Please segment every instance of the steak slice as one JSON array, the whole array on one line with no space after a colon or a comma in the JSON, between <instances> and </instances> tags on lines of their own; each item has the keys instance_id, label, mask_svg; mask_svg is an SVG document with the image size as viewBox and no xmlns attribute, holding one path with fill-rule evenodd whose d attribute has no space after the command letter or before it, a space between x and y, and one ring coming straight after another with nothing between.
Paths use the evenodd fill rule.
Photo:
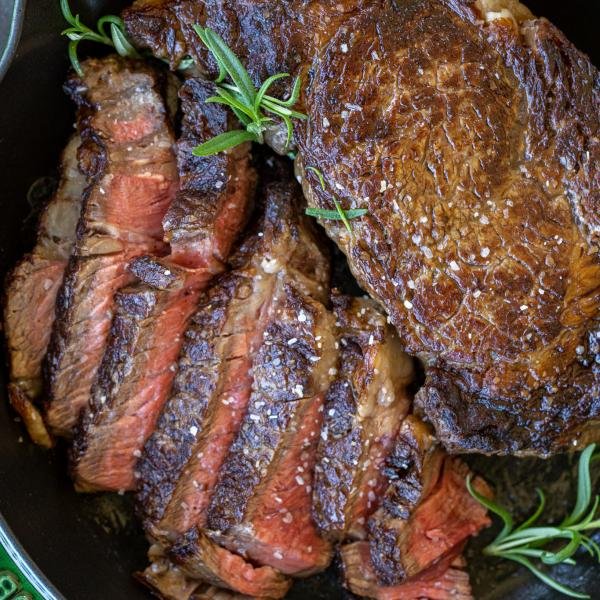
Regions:
<instances>
[{"instance_id":1,"label":"steak slice","mask_svg":"<svg viewBox=\"0 0 600 600\"><path fill-rule=\"evenodd\" d=\"M271 320L263 335L263 341L254 358L252 366L253 381L252 392L243 423L224 463L208 509L206 526L211 536L221 544L251 560L274 567L287 574L305 575L324 569L331 559L331 547L319 535L311 517L311 497L316 449L322 422L324 395L331 378L330 370L335 366L333 319L321 304L302 293L290 281L284 281L271 314Z\"/></svg>"},{"instance_id":2,"label":"steak slice","mask_svg":"<svg viewBox=\"0 0 600 600\"><path fill-rule=\"evenodd\" d=\"M263 335L273 319L286 282L295 280L314 296L324 300L328 278L328 263L317 243L310 223L298 214L297 193L290 184L268 184L265 192L264 213L232 261L236 269L219 280L216 285L205 293L186 333L172 395L166 404L155 432L148 441L138 468L140 475L138 499L147 531L168 543L195 525L204 525L206 512L220 469L245 415L252 388L252 367L254 357L263 342Z\"/></svg>"},{"instance_id":3,"label":"steak slice","mask_svg":"<svg viewBox=\"0 0 600 600\"><path fill-rule=\"evenodd\" d=\"M231 247L247 218L255 183L255 174L249 163L249 144L228 153L208 158L193 157L191 153L192 147L227 130L230 125L227 111L218 105L204 103L213 92L213 84L190 78L180 90L183 114L182 135L177 144L177 154L180 188L162 223L172 252L164 259L145 257L134 259L129 269L140 282L117 292L115 299L116 309L104 357L92 390L91 401L81 421L72 451L72 471L78 491L114 490L132 490L135 486L134 468L146 440L154 429L158 416L170 390L186 324L195 308L201 291L214 275L222 271Z\"/></svg>"},{"instance_id":4,"label":"steak slice","mask_svg":"<svg viewBox=\"0 0 600 600\"><path fill-rule=\"evenodd\" d=\"M442 557L465 542L469 538L491 523L485 509L468 492L465 481L469 468L458 459L446 457L439 468L439 460L430 455L429 463L424 458L420 465L414 462L414 449L407 452L413 456L409 460L407 489L411 491L407 494L398 494L400 486L394 480L381 506L369 520L369 541L372 564L380 582L386 585L396 585L428 569ZM414 502L410 494L420 487L420 499L408 517L399 516L405 513L406 505ZM492 495L483 480L476 478L473 485L483 494ZM390 500L399 495L398 511ZM421 480L416 486L411 479ZM423 470L419 474L415 474L422 466ZM433 471L432 475L427 474L427 469Z\"/></svg>"},{"instance_id":5,"label":"steak slice","mask_svg":"<svg viewBox=\"0 0 600 600\"><path fill-rule=\"evenodd\" d=\"M90 59L83 64L84 76L71 78L66 87L78 106L78 125L83 144L79 152L80 167L91 182L85 193L82 211L77 230L77 240L56 304L56 319L45 364L48 386L46 420L53 433L69 437L82 409L89 403L91 386L100 364L111 324L114 292L133 279L125 268L132 259L143 254L165 252L162 237L162 219L175 194L177 179L172 135L159 87L161 80L160 74L148 65L111 56L105 59Z\"/></svg>"},{"instance_id":6,"label":"steak slice","mask_svg":"<svg viewBox=\"0 0 600 600\"><path fill-rule=\"evenodd\" d=\"M239 600L253 598L283 598L292 582L270 567L255 567L203 537L199 544L193 550L186 548L184 542L177 550L177 563L165 556L162 547L156 544L151 547L149 553L151 564L142 572L136 574L137 579L151 590L153 594L165 600L198 600L202 599L227 600ZM230 589L244 589L249 594L238 594Z\"/></svg>"},{"instance_id":7,"label":"steak slice","mask_svg":"<svg viewBox=\"0 0 600 600\"><path fill-rule=\"evenodd\" d=\"M302 176L309 205L333 209L333 189L343 208L366 208L369 214L353 221L354 235L349 235L341 221L327 220L322 223L347 256L358 282L386 309L408 353L419 356L426 367L427 382L416 399L448 451L541 456L600 439L600 323L600 77L597 69L547 20L535 17L521 4L512 0L438 0L314 2L276 0L268 4L250 0L231 0L223 6L196 0L139 0L123 14L132 38L176 62L187 53L207 72L215 69L192 27L195 22L218 30L240 57L248 57L248 67L256 83L280 71L304 75L304 95L298 107L310 116L296 127L300 165L319 167L327 186L323 191L313 173Z\"/></svg>"},{"instance_id":8,"label":"steak slice","mask_svg":"<svg viewBox=\"0 0 600 600\"><path fill-rule=\"evenodd\" d=\"M349 539L364 539L367 519L376 508L378 496L384 491L387 482L384 464L403 419L409 411L411 399L407 386L412 382L413 368L411 359L403 353L399 340L383 315L372 301L361 298L334 296L334 312L337 320L340 349L337 377L328 390L325 400L325 417L319 443L313 497L313 516L321 531L331 540L340 542Z\"/></svg>"},{"instance_id":9,"label":"steak slice","mask_svg":"<svg viewBox=\"0 0 600 600\"><path fill-rule=\"evenodd\" d=\"M291 580L270 566L263 566L255 567L240 556L220 547L196 529L189 532L171 549L170 555L174 562L180 566L186 574L196 579L217 587L229 589L254 598L283 598L291 586Z\"/></svg>"},{"instance_id":10,"label":"steak slice","mask_svg":"<svg viewBox=\"0 0 600 600\"><path fill-rule=\"evenodd\" d=\"M400 584L389 586L381 585L372 567L368 542L361 541L345 545L341 549L341 555L346 586L356 595L381 600L472 600L471 588L468 574L462 569L465 565L464 560L453 553L443 558L430 568Z\"/></svg>"},{"instance_id":11,"label":"steak slice","mask_svg":"<svg viewBox=\"0 0 600 600\"><path fill-rule=\"evenodd\" d=\"M203 531L209 506L225 462L231 462L230 448L235 442L250 406L260 402L256 388L263 365L265 349L272 344L269 335L275 325L281 321L290 298L303 314L293 327L311 327L313 305L319 318L323 318L324 307L311 298L326 299L329 275L328 262L320 247L311 222L301 215L295 183L271 183L264 190L264 211L248 237L231 261L235 269L218 280L215 286L204 293L185 336L172 393L164 408L155 432L148 441L138 467L140 478L137 498L147 531L170 555L191 576L244 593L281 597L290 583L266 562L260 569L251 568L242 557L216 545ZM306 516L310 517L310 495L303 486L301 493L290 491L303 505ZM271 584L273 573L282 592L261 592L260 587ZM311 343L331 351L325 337ZM222 570L221 561L238 565L235 569ZM292 413L299 404L297 391L293 396ZM316 360L322 350L314 347L311 356ZM311 413L311 428L319 415L317 406L317 414ZM298 333L296 343L301 346L305 337ZM304 468L299 457L295 467ZM304 537L314 535L311 527ZM239 569L244 576L237 580ZM296 452L290 447L290 457ZM299 288L292 288L292 280Z\"/></svg>"},{"instance_id":12,"label":"steak slice","mask_svg":"<svg viewBox=\"0 0 600 600\"><path fill-rule=\"evenodd\" d=\"M53 444L36 404L42 393L42 361L46 352L52 329L56 297L75 241L77 224L86 179L77 167L77 150L81 141L79 136L73 136L64 151L61 162L61 177L57 191L44 210L39 223L36 245L30 254L26 255L8 276L4 308L5 333L10 361L10 381L8 390L11 404L20 415L33 441L48 448Z\"/></svg>"}]
</instances>

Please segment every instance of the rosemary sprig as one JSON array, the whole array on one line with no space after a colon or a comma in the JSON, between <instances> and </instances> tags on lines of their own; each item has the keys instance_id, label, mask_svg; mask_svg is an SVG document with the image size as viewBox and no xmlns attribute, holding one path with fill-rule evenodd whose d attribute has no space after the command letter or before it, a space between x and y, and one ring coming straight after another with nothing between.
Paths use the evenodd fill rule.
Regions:
<instances>
[{"instance_id":1,"label":"rosemary sprig","mask_svg":"<svg viewBox=\"0 0 600 600\"><path fill-rule=\"evenodd\" d=\"M335 210L331 210L316 208L307 208L304 213L312 217L333 220L341 220L344 224L349 233L352 233L352 228L349 221L352 219L363 216L368 213L367 209L356 209L344 210L341 206L337 198L334 197L333 203L334 201ZM310 166L306 168L314 173L318 179L322 189L325 190L326 188L325 180L321 171L315 167Z\"/></svg>"},{"instance_id":2,"label":"rosemary sprig","mask_svg":"<svg viewBox=\"0 0 600 600\"><path fill-rule=\"evenodd\" d=\"M216 81L216 94L205 101L223 104L231 108L245 129L224 133L196 147L192 153L197 156L209 156L248 140L264 143L264 133L276 117L283 121L287 130L286 146L289 147L293 132L292 119L307 119L306 115L292 109L299 99L301 82L298 77L294 81L290 96L286 101L267 94L274 81L291 76L287 73L281 73L270 76L257 90L244 66L232 50L214 30L194 25L194 29L217 63L219 75Z\"/></svg>"},{"instance_id":3,"label":"rosemary sprig","mask_svg":"<svg viewBox=\"0 0 600 600\"><path fill-rule=\"evenodd\" d=\"M67 0L60 0L60 6L63 16L70 26L61 33L69 38L68 54L72 65L78 76L84 75L77 54L78 46L81 41L93 41L114 48L119 55L128 57L139 58L139 54L127 37L122 19L114 15L106 15L97 20L96 31L81 23L79 15L73 15ZM110 35L106 30L107 25L110 29Z\"/></svg>"},{"instance_id":4,"label":"rosemary sprig","mask_svg":"<svg viewBox=\"0 0 600 600\"><path fill-rule=\"evenodd\" d=\"M114 48L117 53L124 57L137 58L141 56L126 35L124 23L120 17L113 15L107 15L100 18L97 22L95 31L81 23L79 15L73 15L67 0L60 0L60 5L63 16L70 26L60 33L69 37L68 54L73 68L79 76L83 76L83 71L77 54L78 46L81 41L93 41ZM182 71L188 69L194 64L194 60L187 55L178 64L177 69ZM110 36L106 30L106 25L110 25ZM169 62L165 58L162 62Z\"/></svg>"},{"instance_id":5,"label":"rosemary sprig","mask_svg":"<svg viewBox=\"0 0 600 600\"><path fill-rule=\"evenodd\" d=\"M483 550L484 554L514 561L528 568L533 574L555 590L574 598L590 598L590 596L563 585L538 568L531 560L536 559L546 565L567 564L575 564L573 557L578 549L583 548L595 559L600 562L600 546L586 533L600 528L600 515L598 511L600 496L595 496L592 502L590 466L600 455L593 455L596 447L593 443L583 451L580 457L578 468L578 486L576 503L571 513L557 526L535 526L545 509L545 494L538 488L539 505L532 515L517 527L512 517L505 508L483 496L473 489L470 475L467 479L467 487L471 495L486 508L501 518L504 527L494 541ZM548 544L562 541L563 545L557 550L548 548Z\"/></svg>"}]
</instances>

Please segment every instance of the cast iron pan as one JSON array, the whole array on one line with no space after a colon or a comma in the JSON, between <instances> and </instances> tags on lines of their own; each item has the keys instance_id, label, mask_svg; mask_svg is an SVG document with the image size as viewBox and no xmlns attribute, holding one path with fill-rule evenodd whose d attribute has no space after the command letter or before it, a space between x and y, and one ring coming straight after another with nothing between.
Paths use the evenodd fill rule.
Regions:
<instances>
[{"instance_id":1,"label":"cast iron pan","mask_svg":"<svg viewBox=\"0 0 600 600\"><path fill-rule=\"evenodd\" d=\"M44 591L40 596L49 600L63 596L69 600L134 600L149 597L133 580L130 573L145 566L146 542L133 518L129 499L123 496L75 495L66 474L64 451L45 452L30 444L6 401L4 367L0 375L0 514L0 545L11 546L12 555ZM37 210L52 188L58 157L73 126L73 108L60 89L68 67L65 40L58 35L64 26L56 0L28 0L21 37L12 64L0 86L0 273L1 277L32 244ZM496 486L499 500L511 506L518 516L533 509L536 485L549 492L549 517L565 514L574 488L574 457L559 456L549 461L473 458L468 460ZM493 535L492 529L470 544L467 554L475 595L480 600L549 600L561 597L518 568L482 557L479 550ZM536 14L549 17L582 50L588 53L596 65L600 65L600 45L598 41L599 0L532 0L527 3ZM0 80L16 42L23 0L0 0ZM576 567L557 567L552 574L562 582L600 599L600 567L581 556ZM351 597L336 584L335 566L328 573L297 584L289 596L298 599L338 599ZM87 20L119 9L124 3L110 0L72 0L73 7ZM337 285L356 290L346 270L339 268Z\"/></svg>"}]
</instances>

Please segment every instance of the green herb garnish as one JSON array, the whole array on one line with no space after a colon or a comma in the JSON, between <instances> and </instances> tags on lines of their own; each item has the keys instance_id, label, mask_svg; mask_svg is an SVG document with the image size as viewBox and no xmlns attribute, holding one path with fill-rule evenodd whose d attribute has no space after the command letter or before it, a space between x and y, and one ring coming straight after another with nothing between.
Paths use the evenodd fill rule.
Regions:
<instances>
[{"instance_id":1,"label":"green herb garnish","mask_svg":"<svg viewBox=\"0 0 600 600\"><path fill-rule=\"evenodd\" d=\"M62 35L66 35L70 39L68 50L69 58L74 69L78 75L82 77L83 73L77 54L78 45L82 41L93 41L114 48L118 54L122 56L136 58L140 56L127 37L122 19L114 15L106 15L100 18L97 22L95 31L81 23L79 15L73 15L71 11L67 0L60 0L61 11L65 20L72 26L62 31ZM110 26L110 35L106 30L106 26Z\"/></svg>"},{"instance_id":2,"label":"green herb garnish","mask_svg":"<svg viewBox=\"0 0 600 600\"><path fill-rule=\"evenodd\" d=\"M78 44L82 41L93 41L113 48L120 56L132 58L140 58L141 56L126 35L124 23L120 17L113 15L107 15L100 18L97 22L95 31L81 23L79 15L73 15L67 0L60 0L61 11L65 20L72 26L62 31L62 35L66 35L70 40L68 52L71 63L77 74L81 77L83 73L77 54ZM180 62L176 69L182 71L188 69L194 64L194 60L187 55ZM110 25L110 36L106 31L106 25ZM167 63L167 59L159 59Z\"/></svg>"},{"instance_id":3,"label":"green herb garnish","mask_svg":"<svg viewBox=\"0 0 600 600\"><path fill-rule=\"evenodd\" d=\"M334 197L334 205L336 210L331 210L315 208L307 208L304 213L309 216L319 218L331 220L341 220L344 224L349 233L352 233L352 228L349 220L363 216L369 211L366 209L356 209L344 210L341 206L337 198ZM315 167L310 166L306 169L311 171L316 175L323 190L327 189L326 188L324 177L321 171Z\"/></svg>"},{"instance_id":4,"label":"green herb garnish","mask_svg":"<svg viewBox=\"0 0 600 600\"><path fill-rule=\"evenodd\" d=\"M217 63L220 73L216 81L216 94L205 101L223 104L230 107L246 130L238 130L224 133L194 148L193 154L197 156L209 156L235 146L245 141L264 142L264 133L273 120L267 113L283 120L287 130L286 147L290 144L293 132L292 119L307 119L306 115L292 109L299 97L301 82L299 78L295 78L289 99L282 100L267 94L274 81L291 76L285 72L271 76L261 85L260 89L256 89L247 71L238 58L225 42L214 30L194 25L194 29Z\"/></svg>"},{"instance_id":5,"label":"green herb garnish","mask_svg":"<svg viewBox=\"0 0 600 600\"><path fill-rule=\"evenodd\" d=\"M467 479L467 487L471 495L486 508L501 518L505 526L494 541L483 550L484 554L514 561L526 567L538 578L557 591L574 598L589 598L591 597L563 585L538 568L530 559L537 559L546 565L567 564L575 564L573 557L577 550L582 548L588 551L592 557L600 562L600 547L586 532L600 529L599 496L592 497L590 470L590 463L600 457L594 453L596 447L593 443L583 451L580 457L578 471L578 488L575 506L569 516L556 526L535 526L545 509L545 494L538 488L539 505L533 514L517 527L512 517L506 509L478 493L471 485L471 475ZM548 548L549 544L559 542L564 539L563 546L556 550Z\"/></svg>"}]
</instances>

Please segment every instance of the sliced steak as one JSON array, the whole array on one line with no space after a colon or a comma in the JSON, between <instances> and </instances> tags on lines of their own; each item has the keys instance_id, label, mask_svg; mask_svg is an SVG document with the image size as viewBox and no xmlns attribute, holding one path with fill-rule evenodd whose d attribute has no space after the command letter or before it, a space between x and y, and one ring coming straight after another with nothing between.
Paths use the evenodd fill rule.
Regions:
<instances>
[{"instance_id":1,"label":"sliced steak","mask_svg":"<svg viewBox=\"0 0 600 600\"><path fill-rule=\"evenodd\" d=\"M369 541L372 564L380 582L386 585L396 585L424 571L490 523L486 510L468 492L465 481L469 471L468 467L458 459L446 457L441 467L435 453L426 458L416 459L414 449L417 442L406 453L407 459L402 469L408 482L403 486L393 480L381 506L369 520ZM491 495L489 489L483 480L476 477L473 484L482 494ZM406 510L410 505L415 506L407 516ZM392 503L397 498L397 504Z\"/></svg>"},{"instance_id":2,"label":"sliced steak","mask_svg":"<svg viewBox=\"0 0 600 600\"><path fill-rule=\"evenodd\" d=\"M203 70L214 72L215 66L191 26L196 23L214 28L247 63L255 84L280 71L305 76L303 94L298 107L310 116L296 127L300 171L310 206L331 210L335 194L344 209L365 208L369 214L353 221L354 235L349 235L341 221L325 220L323 225L345 253L360 285L385 307L408 353L420 356L426 367L426 383L417 396L417 402L448 451L544 455L600 439L600 252L600 78L598 70L551 24L514 0L434 0L311 2L292 0L261 1L235 0L217 4L200 0L139 0L123 15L132 38L175 63L189 53ZM320 168L327 186L323 191L315 174L303 173L302 165Z\"/></svg>"},{"instance_id":3,"label":"sliced steak","mask_svg":"<svg viewBox=\"0 0 600 600\"><path fill-rule=\"evenodd\" d=\"M39 225L36 245L30 254L26 255L8 276L4 308L4 324L10 363L9 397L12 405L22 418L33 441L48 448L53 443L36 404L42 393L42 362L47 350L55 315L55 303L76 237L76 228L81 210L82 196L86 182L84 175L78 170L77 151L81 141L79 136L74 136L69 142L63 154L61 164L61 177L57 191L44 210Z\"/></svg>"},{"instance_id":4,"label":"sliced steak","mask_svg":"<svg viewBox=\"0 0 600 600\"><path fill-rule=\"evenodd\" d=\"M383 585L378 581L377 576L372 566L368 542L361 541L345 545L341 549L345 585L355 594L377 600L472 600L471 588L468 574L462 569L465 565L464 560L453 553L443 558L430 568L400 584L389 586Z\"/></svg>"},{"instance_id":5,"label":"sliced steak","mask_svg":"<svg viewBox=\"0 0 600 600\"><path fill-rule=\"evenodd\" d=\"M173 560L190 577L220 588L225 588L253 598L283 598L291 586L291 580L270 566L260 566L256 567L239 556L219 546L197 530L192 530L171 549L170 555Z\"/></svg>"},{"instance_id":6,"label":"sliced steak","mask_svg":"<svg viewBox=\"0 0 600 600\"><path fill-rule=\"evenodd\" d=\"M263 341L252 363L253 384L249 405L240 430L221 469L208 511L206 526L213 538L230 549L253 561L274 567L287 574L304 575L324 569L331 559L330 545L320 537L311 517L311 497L316 449L321 429L324 397L335 362L333 319L323 306L295 288L293 283L286 281L281 287L271 314L271 321L263 333Z\"/></svg>"},{"instance_id":7,"label":"sliced steak","mask_svg":"<svg viewBox=\"0 0 600 600\"><path fill-rule=\"evenodd\" d=\"M184 117L177 153L180 188L164 219L166 238L170 243L171 255L163 259L145 257L134 259L129 269L140 282L116 293L116 309L106 350L91 396L91 402L81 421L72 454L72 471L78 491L111 490L132 490L135 486L134 467L145 442L155 427L157 418L170 390L186 324L195 308L201 291L214 275L222 271L231 247L246 221L254 191L255 175L249 164L249 146L238 147L232 152L208 158L192 157L192 147L227 130L231 124L226 110L218 105L204 103L213 92L213 84L193 79L187 81L180 92Z\"/></svg>"},{"instance_id":8,"label":"sliced steak","mask_svg":"<svg viewBox=\"0 0 600 600\"><path fill-rule=\"evenodd\" d=\"M52 431L60 435L70 435L82 409L89 402L91 386L102 358L111 323L115 291L133 279L125 268L132 259L143 254L164 252L162 220L178 186L175 159L172 149L173 139L159 87L161 83L161 75L148 65L112 56L101 60L88 60L83 64L84 76L71 78L66 87L78 106L78 125L83 144L79 152L80 167L90 180L77 230L77 241L56 303L56 319L45 364L48 383L46 418Z\"/></svg>"},{"instance_id":9,"label":"sliced steak","mask_svg":"<svg viewBox=\"0 0 600 600\"><path fill-rule=\"evenodd\" d=\"M413 377L412 360L403 352L398 338L386 319L373 302L365 299L334 296L334 311L337 321L340 350L337 376L326 394L324 422L319 442L313 497L313 513L315 521L325 536L334 541L364 538L367 519L377 506L377 500L387 485L386 471L383 466L403 419L409 411L411 396L407 388Z\"/></svg>"},{"instance_id":10,"label":"sliced steak","mask_svg":"<svg viewBox=\"0 0 600 600\"><path fill-rule=\"evenodd\" d=\"M195 592L204 585L203 582L187 577L183 570L174 564L166 557L161 553L161 549L154 546L149 551L150 565L142 572L135 573L135 578L152 592L153 595L163 600L192 600L195 596Z\"/></svg>"},{"instance_id":11,"label":"sliced steak","mask_svg":"<svg viewBox=\"0 0 600 600\"><path fill-rule=\"evenodd\" d=\"M155 432L148 441L138 468L140 476L138 499L147 530L156 537L172 541L193 526L204 524L206 510L221 467L243 419L251 395L253 358L263 341L263 334L269 324L284 282L294 279L303 282L320 298L325 298L329 265L318 246L308 222L297 215L297 192L288 184L272 184L266 188L264 215L254 227L254 234L249 236L232 260L235 270L219 279L216 285L204 293L197 310L186 333L171 397L166 404Z\"/></svg>"}]
</instances>

